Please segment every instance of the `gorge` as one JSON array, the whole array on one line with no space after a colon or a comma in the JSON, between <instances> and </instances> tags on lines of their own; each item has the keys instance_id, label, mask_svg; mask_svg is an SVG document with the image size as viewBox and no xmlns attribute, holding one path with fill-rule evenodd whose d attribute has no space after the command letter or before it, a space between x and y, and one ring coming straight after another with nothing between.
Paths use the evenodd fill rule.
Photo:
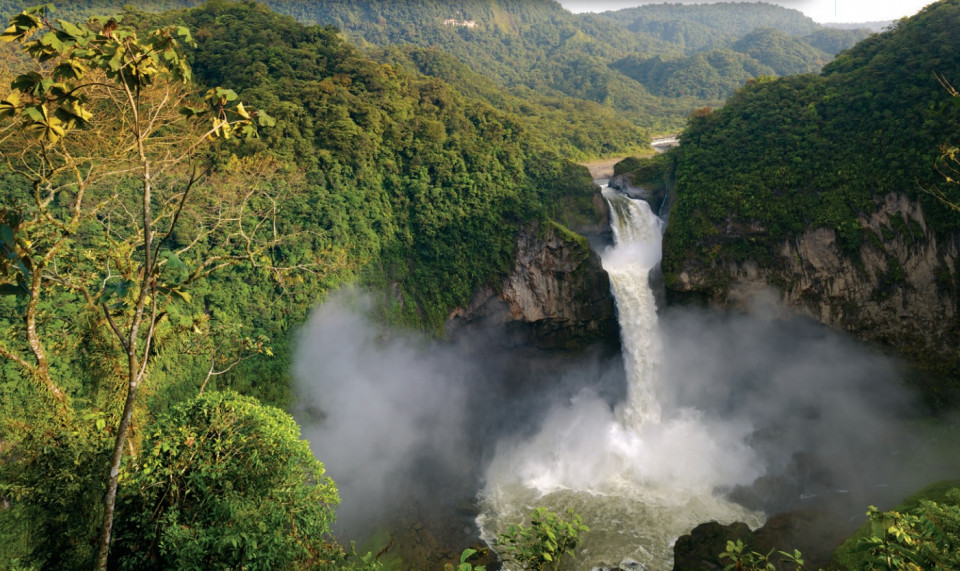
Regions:
<instances>
[{"instance_id":1,"label":"gorge","mask_svg":"<svg viewBox=\"0 0 960 571\"><path fill-rule=\"evenodd\" d=\"M442 569L470 547L485 552L470 563L496 569L497 534L541 507L579 513L591 530L565 563L569 569L694 569L715 567L727 539L741 538L756 550L800 548L810 569L828 565L838 544L862 523L868 504L887 508L934 481L960 474L955 415L960 389L960 218L937 198L957 197L960 187L937 170L957 158L960 97L947 86L960 75L960 0L942 0L879 33L828 30L795 11L767 4L653 5L607 14L570 14L553 0L463 0L454 12L444 0L214 1L140 0L123 9L110 0L75 2L55 13L0 0L8 24L0 54L0 168L0 568L88 568L109 547L109 569L235 568ZM603 191L579 161L626 155ZM130 84L119 70L143 70L142 98L116 99ZM133 118L148 108L160 129L131 129ZM113 57L134 44L146 46L146 59ZM666 150L649 142L655 133L679 133ZM108 12L116 19L75 19Z\"/></svg>"},{"instance_id":2,"label":"gorge","mask_svg":"<svg viewBox=\"0 0 960 571\"><path fill-rule=\"evenodd\" d=\"M783 307L774 294L759 289L734 313L681 307L657 307L648 274L659 262L662 225L646 203L605 189L616 244L600 255L616 302L623 352L536 344L542 325L524 324L523 312L509 319L510 289L503 289L502 311L474 313L450 346L382 330L333 302L318 311L304 334L298 360L300 418L318 456L325 457L346 501L340 520L350 530L367 529L411 500L458 511L456 541L465 547L477 533L490 544L509 524L522 523L532 507L543 506L560 513L573 508L591 526L571 568L672 569L675 543L694 553L690 540L677 541L701 522L741 522L758 529L769 516L779 530L763 537L779 548L801 548L814 564L825 564L833 548L862 521L865 504L892 502L929 481L954 474L957 468L949 426L917 424L921 409L901 383L902 371L896 362ZM533 283L555 292L559 283L595 287L596 281L565 282L570 266L542 264ZM480 490L479 528L473 528L464 506ZM527 249L536 252L551 244L553 253L564 250L549 231ZM532 297L547 304L525 313L552 322L544 312L563 296ZM831 535L802 534L802 521L834 530ZM311 420L310 406L331 411ZM439 529L410 542L445 534ZM532 333L518 337L518 326Z\"/></svg>"}]
</instances>

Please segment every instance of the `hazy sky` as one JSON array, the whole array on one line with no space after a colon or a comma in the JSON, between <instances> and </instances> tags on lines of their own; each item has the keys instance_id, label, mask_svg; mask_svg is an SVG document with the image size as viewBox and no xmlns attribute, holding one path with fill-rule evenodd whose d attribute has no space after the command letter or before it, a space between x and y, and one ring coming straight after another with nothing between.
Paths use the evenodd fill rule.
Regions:
<instances>
[{"instance_id":1,"label":"hazy sky","mask_svg":"<svg viewBox=\"0 0 960 571\"><path fill-rule=\"evenodd\" d=\"M799 10L817 22L867 22L898 19L905 16L912 16L926 5L933 3L932 0L767 0L768 2ZM564 7L574 12L595 12L619 9L647 4L668 2L699 3L712 3L718 0L559 0Z\"/></svg>"}]
</instances>

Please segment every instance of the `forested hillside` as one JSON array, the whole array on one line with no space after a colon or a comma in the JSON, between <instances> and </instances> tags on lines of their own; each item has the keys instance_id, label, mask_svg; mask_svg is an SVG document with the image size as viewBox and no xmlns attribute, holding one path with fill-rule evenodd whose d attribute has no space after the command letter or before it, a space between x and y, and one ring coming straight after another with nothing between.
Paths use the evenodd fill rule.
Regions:
<instances>
[{"instance_id":1,"label":"forested hillside","mask_svg":"<svg viewBox=\"0 0 960 571\"><path fill-rule=\"evenodd\" d=\"M934 369L955 367L957 265L953 251L960 219L926 190L947 184L936 165L944 149L958 144L960 113L943 82L960 76L960 59L955 29L960 23L960 1L946 0L841 54L819 74L751 82L732 97L722 109L693 116L673 157L677 200L666 237L664 267L669 287L720 296L747 274L738 264L754 264L779 276L772 282L829 323L887 343ZM838 286L817 282L812 269L802 270L812 284L792 274L793 257L804 266L804 243L815 229L829 229L835 236L840 265L849 263L863 284ZM862 292L865 309L872 303L885 308L866 322L867 308L859 317L852 300L843 300L855 290ZM893 300L904 300L903 323L884 325L883 315L894 316ZM914 204L907 214L891 210L893 197L901 195ZM936 311L913 297L926 295L927 304L939 299ZM929 274L931 287L910 281ZM930 308L932 323L918 316ZM925 262L914 257L925 251Z\"/></svg>"},{"instance_id":2,"label":"forested hillside","mask_svg":"<svg viewBox=\"0 0 960 571\"><path fill-rule=\"evenodd\" d=\"M252 447L238 457L293 446L289 457L263 456L262 472L250 472L250 482L204 516L204 535L164 539L173 551L138 553L161 566L215 552L226 558L248 556L256 539L216 530L238 510L259 520L249 494L281 494L280 502L321 501L299 521L280 522L279 535L299 526L324 542L337 492L295 440L296 430L262 409L260 403L287 406L291 333L331 288L352 282L381 292L380 319L439 332L452 307L465 304L480 286L494 283L511 268L520 226L591 208L594 191L587 171L560 158L514 116L412 69L371 61L330 27L306 26L254 3L214 2L191 10L158 14L127 12L121 21L167 51L182 41L185 59L172 50L130 79L123 70L153 59L129 59L111 42L129 40L133 31L102 20L89 30L63 22L32 46L71 64L20 76L0 109L5 123L0 218L3 229L0 365L0 498L16 498L15 509L0 512L5 556L42 566L91 566L110 451L122 411L133 413L125 482L119 486L116 553L138 552L144 526L161 525L175 535L177 518L195 508L176 501L152 513L135 487L154 488L154 477L189 459L170 449L167 431L186 431L206 447L208 425L229 432L251 429L246 439L223 446ZM145 149L142 160L122 158L139 147L116 139L149 103L152 121L148 130L131 129ZM181 120L218 113L207 136L162 109L173 96L184 99ZM112 92L94 89L111 81L130 87L131 105L111 124ZM262 562L317 556L299 543L258 552ZM29 68L30 57L4 57L4 84ZM150 75L174 63L187 83L184 89ZM131 371L131 393L143 377L143 397L124 405L122 371ZM156 184L154 217L132 197ZM259 403L208 392L229 387L259 399ZM139 457L142 446L170 456L154 465ZM54 494L44 478L70 478L75 484ZM80 100L64 82L79 82L96 80ZM23 33L48 25L36 16L23 16ZM289 494L297 473L311 488ZM152 174L136 165L170 165ZM107 71L83 71L87 60ZM220 136L201 153L199 143ZM127 364L124 347L138 355ZM58 74L44 84L41 73Z\"/></svg>"},{"instance_id":3,"label":"forested hillside","mask_svg":"<svg viewBox=\"0 0 960 571\"><path fill-rule=\"evenodd\" d=\"M799 12L764 3L722 3L696 7L673 4L651 5L600 14L569 14L555 0L468 1L453 5L441 1L391 2L384 0L342 0L318 3L300 1L265 1L268 7L306 23L333 25L360 47L414 46L436 49L456 59L486 81L488 88L479 91L489 104L501 106L508 90L513 101L507 107L529 126L532 133L543 129L550 144L565 156L576 159L631 153L645 146L650 134L678 131L691 111L704 106L716 107L748 78L819 70L832 56L868 35L866 30L839 30L822 28ZM428 73L463 88L475 88L475 82L461 83L464 78L453 63L430 66ZM87 14L117 10L117 3L109 0L90 0L71 4L67 14ZM130 4L152 11L199 4L197 0L158 2L139 0ZM8 1L7 14L23 6Z\"/></svg>"},{"instance_id":4,"label":"forested hillside","mask_svg":"<svg viewBox=\"0 0 960 571\"><path fill-rule=\"evenodd\" d=\"M655 73L651 75L626 73L623 65L612 65L626 57L643 60L659 55L671 60L705 50L731 48L734 42L759 28L769 27L790 36L791 40L765 41L765 47L772 47L773 73L793 72L798 65L807 70L818 70L830 57L801 38L821 28L802 13L768 4L719 4L704 6L652 5L601 14L568 15L554 1L489 3L481 0L459 4L453 12L442 2L393 3L356 1L322 3L311 8L287 6L277 9L341 27L350 37L377 45L404 43L438 48L455 56L473 69L511 88L527 88L543 94L563 95L604 104L643 127L658 131L678 127L690 110L706 104L717 105L748 77L768 72L749 52L762 40L750 39L737 52L750 61L732 67L715 61L722 56L706 56L711 60L709 72L689 68L705 67L700 57L675 74ZM847 47L866 35L866 31L833 31ZM444 24L447 20L476 22L474 27ZM806 57L802 64L781 65L780 59L790 60ZM662 86L662 82L684 83L684 88ZM415 26L397 24L415 21Z\"/></svg>"}]
</instances>

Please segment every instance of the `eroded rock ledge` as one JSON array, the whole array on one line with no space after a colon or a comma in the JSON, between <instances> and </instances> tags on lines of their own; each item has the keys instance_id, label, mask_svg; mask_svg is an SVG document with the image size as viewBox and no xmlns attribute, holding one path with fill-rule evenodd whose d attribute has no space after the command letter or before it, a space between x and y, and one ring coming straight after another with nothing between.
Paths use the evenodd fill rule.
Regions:
<instances>
[{"instance_id":1,"label":"eroded rock ledge","mask_svg":"<svg viewBox=\"0 0 960 571\"><path fill-rule=\"evenodd\" d=\"M448 320L447 331L458 332L466 328L484 325L505 325L509 331L505 343L520 344L529 343L542 348L580 348L598 341L617 341L618 333L615 310L608 277L597 254L591 250L586 238L550 221L534 223L521 229L518 238L514 268L496 287L486 287L477 292L469 305L454 311Z\"/></svg>"},{"instance_id":2,"label":"eroded rock ledge","mask_svg":"<svg viewBox=\"0 0 960 571\"><path fill-rule=\"evenodd\" d=\"M883 345L930 370L947 374L960 369L958 354L960 338L960 240L956 235L947 238L935 236L928 228L920 205L903 194L891 193L880 199L874 212L860 217L861 228L866 238L856 255L847 255L838 246L835 229L829 228L810 229L795 238L782 242L770 260L721 261L685 260L681 270L668 277L668 290L674 301L691 296L703 298L712 305L722 307L738 306L764 289L776 291L783 305L831 327L847 331L862 339ZM765 229L730 225L722 231L724 240L749 240L751 234L764 233Z\"/></svg>"}]
</instances>

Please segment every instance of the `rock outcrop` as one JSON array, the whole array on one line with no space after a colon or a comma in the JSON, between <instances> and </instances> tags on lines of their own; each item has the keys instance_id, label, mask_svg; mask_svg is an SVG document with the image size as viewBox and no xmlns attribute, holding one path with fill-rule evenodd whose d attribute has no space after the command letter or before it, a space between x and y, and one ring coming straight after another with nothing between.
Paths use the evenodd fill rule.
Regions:
<instances>
[{"instance_id":1,"label":"rock outcrop","mask_svg":"<svg viewBox=\"0 0 960 571\"><path fill-rule=\"evenodd\" d=\"M805 568L816 569L825 567L831 560L832 553L849 534L855 529L857 525L830 524L836 519L835 514L826 516L818 510L796 510L775 515L757 530L751 531L747 525L741 522L723 525L715 521L700 524L689 533L678 538L674 546L674 571L703 570L720 570L732 562L728 559L721 560L719 555L725 551L727 541L742 541L746 547L746 551L766 554L773 551L770 561L776 570L793 570L795 566L783 561L776 551L792 552L799 549L805 562Z\"/></svg>"},{"instance_id":2,"label":"rock outcrop","mask_svg":"<svg viewBox=\"0 0 960 571\"><path fill-rule=\"evenodd\" d=\"M783 305L831 327L847 331L862 339L888 347L929 371L951 375L960 369L960 237L937 237L928 229L920 204L894 192L880 199L874 212L859 218L865 240L854 255L841 251L833 228L814 228L781 243L767 260L721 261L708 262L696 258L685 260L680 271L667 276L668 294L673 302L692 295L720 307L738 306L763 291L775 291ZM726 243L738 240L746 241L766 232L765 228L732 224L718 230Z\"/></svg>"},{"instance_id":3,"label":"rock outcrop","mask_svg":"<svg viewBox=\"0 0 960 571\"><path fill-rule=\"evenodd\" d=\"M662 186L657 188L640 186L633 183L632 178L634 172L628 172L616 175L610 179L608 183L609 187L623 193L632 198L641 199L649 203L654 213L662 214L665 209L665 199L667 195L666 188Z\"/></svg>"},{"instance_id":4,"label":"rock outcrop","mask_svg":"<svg viewBox=\"0 0 960 571\"><path fill-rule=\"evenodd\" d=\"M507 335L507 343L531 343L542 348L578 348L599 340L617 340L618 332L614 304L610 291L609 279L600 262L599 256L591 250L586 239L554 222L537 222L520 230L514 267L496 288L487 287L476 293L470 304L453 312L448 321L448 330L453 331L481 324L506 325L511 335Z\"/></svg>"}]
</instances>

